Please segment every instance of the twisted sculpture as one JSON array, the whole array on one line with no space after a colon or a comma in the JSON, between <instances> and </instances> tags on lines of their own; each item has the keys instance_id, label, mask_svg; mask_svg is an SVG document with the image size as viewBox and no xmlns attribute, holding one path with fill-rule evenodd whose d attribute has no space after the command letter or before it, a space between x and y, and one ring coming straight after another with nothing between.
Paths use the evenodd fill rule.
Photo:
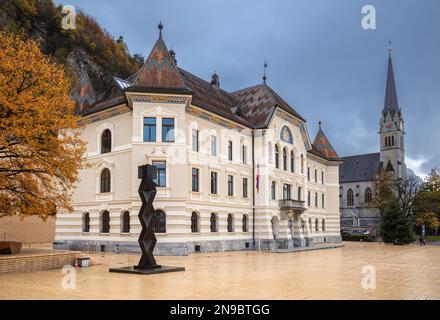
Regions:
<instances>
[{"instance_id":1,"label":"twisted sculpture","mask_svg":"<svg viewBox=\"0 0 440 320\"><path fill-rule=\"evenodd\" d=\"M157 241L153 229L153 225L155 221L155 210L153 204L156 194L156 185L154 181L157 175L157 168L149 164L138 167L138 178L142 179L138 191L142 204L138 215L142 228L138 241L142 252L140 260L137 266L124 267L120 268L109 268L110 272L143 274L145 275L159 273L180 271L184 271L185 267L178 267L162 266L157 264L153 254L154 249Z\"/></svg>"},{"instance_id":2,"label":"twisted sculpture","mask_svg":"<svg viewBox=\"0 0 440 320\"><path fill-rule=\"evenodd\" d=\"M156 185L154 181L157 175L156 167L148 164L139 167L138 175L142 180L139 187L138 192L141 199L142 203L138 216L142 226L142 230L138 240L142 253L137 269L160 268L157 264L153 254L153 251L157 241L153 231L153 227L155 216L155 210L153 206L153 202L156 194Z\"/></svg>"}]
</instances>

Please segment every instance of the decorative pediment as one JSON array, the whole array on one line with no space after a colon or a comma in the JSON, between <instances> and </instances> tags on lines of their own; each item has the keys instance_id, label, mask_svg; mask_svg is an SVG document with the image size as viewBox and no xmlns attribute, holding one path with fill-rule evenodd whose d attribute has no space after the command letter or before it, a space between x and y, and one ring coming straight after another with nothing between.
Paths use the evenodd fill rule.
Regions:
<instances>
[{"instance_id":1,"label":"decorative pediment","mask_svg":"<svg viewBox=\"0 0 440 320\"><path fill-rule=\"evenodd\" d=\"M105 167L114 167L114 162L104 158L97 160L93 165L97 172L101 169Z\"/></svg>"}]
</instances>

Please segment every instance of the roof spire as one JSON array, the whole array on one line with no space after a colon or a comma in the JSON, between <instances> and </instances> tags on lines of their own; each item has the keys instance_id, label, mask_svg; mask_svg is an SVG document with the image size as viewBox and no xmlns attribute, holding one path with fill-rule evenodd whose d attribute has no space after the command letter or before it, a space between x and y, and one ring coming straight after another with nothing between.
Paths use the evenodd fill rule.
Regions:
<instances>
[{"instance_id":1,"label":"roof spire","mask_svg":"<svg viewBox=\"0 0 440 320\"><path fill-rule=\"evenodd\" d=\"M268 61L264 60L263 75L262 80L263 78L263 84L266 84L267 77L266 75L266 71L268 64L267 66L267 62Z\"/></svg>"},{"instance_id":2,"label":"roof spire","mask_svg":"<svg viewBox=\"0 0 440 320\"><path fill-rule=\"evenodd\" d=\"M321 126L322 122L320 121L318 122L319 128L319 130L321 130Z\"/></svg>"},{"instance_id":3,"label":"roof spire","mask_svg":"<svg viewBox=\"0 0 440 320\"><path fill-rule=\"evenodd\" d=\"M162 39L162 32L163 26L161 20L158 25L159 33L159 39Z\"/></svg>"},{"instance_id":4,"label":"roof spire","mask_svg":"<svg viewBox=\"0 0 440 320\"><path fill-rule=\"evenodd\" d=\"M384 107L383 112L392 111L398 111L399 109L395 82L392 62L391 51L391 41L389 41L388 54L388 65L387 76L386 87Z\"/></svg>"}]
</instances>

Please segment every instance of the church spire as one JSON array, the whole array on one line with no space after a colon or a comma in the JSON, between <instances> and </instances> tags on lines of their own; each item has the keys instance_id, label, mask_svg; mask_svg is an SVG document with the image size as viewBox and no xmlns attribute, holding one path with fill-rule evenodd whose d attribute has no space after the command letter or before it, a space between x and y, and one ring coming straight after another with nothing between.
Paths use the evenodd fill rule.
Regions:
<instances>
[{"instance_id":1,"label":"church spire","mask_svg":"<svg viewBox=\"0 0 440 320\"><path fill-rule=\"evenodd\" d=\"M392 111L398 111L399 109L395 82L393 70L392 60L391 53L391 41L388 50L388 63L387 78L385 95L385 99L383 112Z\"/></svg>"}]
</instances>

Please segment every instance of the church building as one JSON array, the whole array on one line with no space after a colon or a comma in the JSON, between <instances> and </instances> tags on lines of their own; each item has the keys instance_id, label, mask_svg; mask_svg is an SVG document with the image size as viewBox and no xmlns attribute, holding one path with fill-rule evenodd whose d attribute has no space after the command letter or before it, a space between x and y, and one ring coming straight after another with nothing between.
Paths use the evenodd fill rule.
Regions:
<instances>
[{"instance_id":1,"label":"church building","mask_svg":"<svg viewBox=\"0 0 440 320\"><path fill-rule=\"evenodd\" d=\"M208 82L177 66L175 51L168 50L162 35L163 27L159 23L159 36L144 64L137 73L127 79L114 78L105 95L97 94L85 73L72 94L78 103L78 110L83 126L82 137L87 143L87 159L93 166L80 171L77 186L73 191L74 213L61 212L57 214L54 248L61 249L139 252L138 237L141 229L138 214L141 203L138 193L138 165L151 164L157 167L157 193L154 203L156 214L154 228L157 239L155 255L185 255L198 252L256 249L271 250L340 242L339 179L340 159L321 128L312 142L309 136L306 120L268 85L266 75L260 84L230 92L221 89L219 75L215 73Z\"/></svg>"},{"instance_id":2,"label":"church building","mask_svg":"<svg viewBox=\"0 0 440 320\"><path fill-rule=\"evenodd\" d=\"M398 101L393 69L391 53L391 47L388 50L388 66L386 84L384 105L380 115L379 130L380 148L380 152L374 153L350 156L341 158L343 162L340 166L340 193L341 227L342 232L351 232L356 231L367 232L373 236L377 236L381 219L379 210L372 207L372 200L375 195L374 184L373 182L376 174L380 169L392 175L393 179L406 179L407 175L407 169L405 164L404 123L401 110Z\"/></svg>"}]
</instances>

